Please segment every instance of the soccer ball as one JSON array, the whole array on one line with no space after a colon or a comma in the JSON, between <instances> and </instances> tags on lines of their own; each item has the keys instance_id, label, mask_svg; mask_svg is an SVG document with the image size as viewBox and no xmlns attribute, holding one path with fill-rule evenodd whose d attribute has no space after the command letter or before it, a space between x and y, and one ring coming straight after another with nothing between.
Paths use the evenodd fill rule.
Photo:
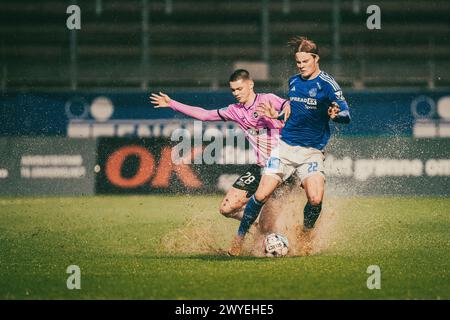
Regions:
<instances>
[{"instance_id":1,"label":"soccer ball","mask_svg":"<svg viewBox=\"0 0 450 320\"><path fill-rule=\"evenodd\" d=\"M265 255L268 257L280 257L285 256L288 252L288 239L284 236L280 234L274 233L267 235L264 240L264 247Z\"/></svg>"}]
</instances>

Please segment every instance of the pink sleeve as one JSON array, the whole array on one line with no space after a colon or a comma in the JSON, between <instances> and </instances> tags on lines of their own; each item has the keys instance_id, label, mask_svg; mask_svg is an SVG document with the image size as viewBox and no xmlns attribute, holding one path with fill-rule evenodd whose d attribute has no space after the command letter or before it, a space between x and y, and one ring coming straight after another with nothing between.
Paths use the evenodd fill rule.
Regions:
<instances>
[{"instance_id":1,"label":"pink sleeve","mask_svg":"<svg viewBox=\"0 0 450 320\"><path fill-rule=\"evenodd\" d=\"M171 108L175 111L177 111L194 118L203 121L218 121L223 120L220 114L218 109L213 110L209 110L198 107L186 105L181 103L174 100L171 100L169 104L170 108Z\"/></svg>"},{"instance_id":2,"label":"pink sleeve","mask_svg":"<svg viewBox=\"0 0 450 320\"><path fill-rule=\"evenodd\" d=\"M234 113L233 112L234 104L232 104L227 107L218 110L216 111L220 114L219 115L223 121L228 121L228 120L232 121L236 121L235 118L236 118Z\"/></svg>"},{"instance_id":3,"label":"pink sleeve","mask_svg":"<svg viewBox=\"0 0 450 320\"><path fill-rule=\"evenodd\" d=\"M270 101L277 111L278 111L282 110L285 105L288 101L288 100L281 98L274 94L267 94L265 96L268 101Z\"/></svg>"}]
</instances>

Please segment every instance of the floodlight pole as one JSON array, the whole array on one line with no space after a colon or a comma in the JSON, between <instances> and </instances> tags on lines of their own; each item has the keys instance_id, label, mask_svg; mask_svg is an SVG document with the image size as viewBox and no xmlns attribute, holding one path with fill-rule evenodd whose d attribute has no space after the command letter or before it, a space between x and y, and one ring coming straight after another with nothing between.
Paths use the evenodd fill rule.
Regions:
<instances>
[{"instance_id":1,"label":"floodlight pole","mask_svg":"<svg viewBox=\"0 0 450 320\"><path fill-rule=\"evenodd\" d=\"M340 11L341 1L339 0L333 0L332 17L333 40L332 51L332 59L333 61L334 73L338 73L340 60L341 59L340 52Z\"/></svg>"},{"instance_id":2,"label":"floodlight pole","mask_svg":"<svg viewBox=\"0 0 450 320\"><path fill-rule=\"evenodd\" d=\"M142 35L141 62L142 78L141 87L144 91L148 89L149 57L149 9L148 0L142 0Z\"/></svg>"},{"instance_id":3,"label":"floodlight pole","mask_svg":"<svg viewBox=\"0 0 450 320\"><path fill-rule=\"evenodd\" d=\"M2 70L2 74L1 89L2 93L6 92L7 75L7 65L5 65L7 64L3 65Z\"/></svg>"},{"instance_id":4,"label":"floodlight pole","mask_svg":"<svg viewBox=\"0 0 450 320\"><path fill-rule=\"evenodd\" d=\"M428 57L429 55L428 67L429 71L427 85L428 83L428 88L432 90L435 89L435 83L436 71L434 55L435 49L435 44L434 37L430 37L429 42L429 52Z\"/></svg>"},{"instance_id":5,"label":"floodlight pole","mask_svg":"<svg viewBox=\"0 0 450 320\"><path fill-rule=\"evenodd\" d=\"M262 53L262 60L267 63L269 62L270 54L270 44L269 23L269 0L262 0L261 21L261 25L262 33L261 31Z\"/></svg>"},{"instance_id":6,"label":"floodlight pole","mask_svg":"<svg viewBox=\"0 0 450 320\"><path fill-rule=\"evenodd\" d=\"M71 31L70 29L70 72L71 86L71 90L75 91L77 89L78 73L78 68L77 64L78 60L77 54L78 50L77 35L77 31L76 29L72 29ZM77 1L75 0L71 3L77 6Z\"/></svg>"},{"instance_id":7,"label":"floodlight pole","mask_svg":"<svg viewBox=\"0 0 450 320\"><path fill-rule=\"evenodd\" d=\"M165 14L167 15L171 15L173 12L173 0L165 0Z\"/></svg>"},{"instance_id":8,"label":"floodlight pole","mask_svg":"<svg viewBox=\"0 0 450 320\"><path fill-rule=\"evenodd\" d=\"M354 15L355 14L359 14L361 9L361 1L359 0L353 0L352 7Z\"/></svg>"},{"instance_id":9,"label":"floodlight pole","mask_svg":"<svg viewBox=\"0 0 450 320\"><path fill-rule=\"evenodd\" d=\"M101 15L103 10L102 1L103 0L96 0L95 11L97 15Z\"/></svg>"},{"instance_id":10,"label":"floodlight pole","mask_svg":"<svg viewBox=\"0 0 450 320\"><path fill-rule=\"evenodd\" d=\"M289 14L291 10L290 0L283 0L282 6L282 10L283 14Z\"/></svg>"}]
</instances>

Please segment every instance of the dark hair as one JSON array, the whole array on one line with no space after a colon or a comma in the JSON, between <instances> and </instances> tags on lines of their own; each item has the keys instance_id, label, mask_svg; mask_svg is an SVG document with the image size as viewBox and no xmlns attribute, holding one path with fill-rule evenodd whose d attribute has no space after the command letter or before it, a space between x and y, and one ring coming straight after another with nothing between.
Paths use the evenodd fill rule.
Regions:
<instances>
[{"instance_id":1,"label":"dark hair","mask_svg":"<svg viewBox=\"0 0 450 320\"><path fill-rule=\"evenodd\" d=\"M233 82L239 80L246 80L250 79L250 75L248 71L244 69L236 69L231 75L229 79L229 82Z\"/></svg>"},{"instance_id":2,"label":"dark hair","mask_svg":"<svg viewBox=\"0 0 450 320\"><path fill-rule=\"evenodd\" d=\"M293 36L288 42L288 46L292 48L294 54L297 52L305 52L317 55L319 55L319 50L317 45L314 41L310 40L305 37L301 36Z\"/></svg>"}]
</instances>

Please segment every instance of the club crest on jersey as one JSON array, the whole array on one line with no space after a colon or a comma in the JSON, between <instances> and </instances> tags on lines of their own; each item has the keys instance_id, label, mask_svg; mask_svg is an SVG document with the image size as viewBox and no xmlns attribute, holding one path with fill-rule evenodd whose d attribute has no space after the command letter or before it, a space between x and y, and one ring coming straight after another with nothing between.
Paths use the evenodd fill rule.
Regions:
<instances>
[{"instance_id":1,"label":"club crest on jersey","mask_svg":"<svg viewBox=\"0 0 450 320\"><path fill-rule=\"evenodd\" d=\"M253 114L252 114L255 119L257 119L259 116L259 114L255 111L254 110Z\"/></svg>"},{"instance_id":2,"label":"club crest on jersey","mask_svg":"<svg viewBox=\"0 0 450 320\"><path fill-rule=\"evenodd\" d=\"M317 88L313 88L309 90L309 93L310 97L315 97L317 94Z\"/></svg>"}]
</instances>

